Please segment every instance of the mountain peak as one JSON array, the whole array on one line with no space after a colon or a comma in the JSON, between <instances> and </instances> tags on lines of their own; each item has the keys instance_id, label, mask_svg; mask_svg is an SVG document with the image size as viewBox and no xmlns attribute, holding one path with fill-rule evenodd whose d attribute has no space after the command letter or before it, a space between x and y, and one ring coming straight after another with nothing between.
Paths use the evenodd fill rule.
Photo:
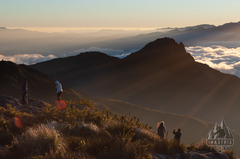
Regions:
<instances>
[{"instance_id":1,"label":"mountain peak","mask_svg":"<svg viewBox=\"0 0 240 159\"><path fill-rule=\"evenodd\" d=\"M194 60L192 56L186 52L184 44L181 42L178 44L175 40L171 38L166 37L164 38L158 39L145 45L141 50L126 57L126 59L137 60L149 58L154 59L159 61L160 59L162 60L167 59L174 63L188 60L186 61L194 62Z\"/></svg>"},{"instance_id":2,"label":"mountain peak","mask_svg":"<svg viewBox=\"0 0 240 159\"><path fill-rule=\"evenodd\" d=\"M151 42L146 45L145 46L143 49L149 49L149 48L153 49L157 49L170 46L177 46L178 44L175 40L171 38L165 37L166 38L161 38L154 40L156 41Z\"/></svg>"}]
</instances>

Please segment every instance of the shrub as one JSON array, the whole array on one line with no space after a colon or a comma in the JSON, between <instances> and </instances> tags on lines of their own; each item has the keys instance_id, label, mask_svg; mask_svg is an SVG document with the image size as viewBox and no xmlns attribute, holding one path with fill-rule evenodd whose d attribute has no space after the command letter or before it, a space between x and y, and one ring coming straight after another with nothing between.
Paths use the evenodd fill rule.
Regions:
<instances>
[{"instance_id":1,"label":"shrub","mask_svg":"<svg viewBox=\"0 0 240 159\"><path fill-rule=\"evenodd\" d=\"M148 145L142 145L141 141L139 140L135 142L128 142L122 138L123 139L119 138L113 142L111 142L111 146L110 147L106 147L101 151L99 152L98 157L101 159L124 159L143 159L141 158L149 159L151 158L151 154L150 156Z\"/></svg>"},{"instance_id":2,"label":"shrub","mask_svg":"<svg viewBox=\"0 0 240 159\"><path fill-rule=\"evenodd\" d=\"M6 130L0 130L0 142L1 140L0 145L3 146L8 145L12 143L13 139L13 135L10 131Z\"/></svg>"},{"instance_id":3,"label":"shrub","mask_svg":"<svg viewBox=\"0 0 240 159\"><path fill-rule=\"evenodd\" d=\"M136 135L134 136L133 140L142 140L144 139L148 141L149 143L154 142L154 140L159 138L159 136L148 130L141 128L135 128L134 131Z\"/></svg>"},{"instance_id":4,"label":"shrub","mask_svg":"<svg viewBox=\"0 0 240 159\"><path fill-rule=\"evenodd\" d=\"M173 139L170 140L166 139L162 139L158 138L160 139L156 139L154 142L153 148L155 152L160 153L167 154L182 153L187 149L186 145L178 142Z\"/></svg>"},{"instance_id":5,"label":"shrub","mask_svg":"<svg viewBox=\"0 0 240 159\"><path fill-rule=\"evenodd\" d=\"M41 125L39 126L34 128L30 128L19 138L17 147L15 152L15 154L13 150L13 155L24 156L26 157L30 155L45 155L45 154L50 152L53 153L64 153L66 150L66 146L63 139L58 132L54 129L44 126L46 125Z\"/></svg>"},{"instance_id":6,"label":"shrub","mask_svg":"<svg viewBox=\"0 0 240 159\"><path fill-rule=\"evenodd\" d=\"M199 141L196 145L196 149L194 150L201 151L207 151L211 152L215 150L206 144L206 139L203 139Z\"/></svg>"},{"instance_id":7,"label":"shrub","mask_svg":"<svg viewBox=\"0 0 240 159\"><path fill-rule=\"evenodd\" d=\"M86 146L86 143L84 139L80 137L70 136L71 137L66 137L66 141L68 145L69 148L73 151L75 151L84 150L85 144Z\"/></svg>"},{"instance_id":8,"label":"shrub","mask_svg":"<svg viewBox=\"0 0 240 159\"><path fill-rule=\"evenodd\" d=\"M81 136L86 137L92 135L97 135L99 133L100 129L96 125L92 123L87 123L89 124L83 124L80 126L76 127L70 131L71 135L77 136Z\"/></svg>"},{"instance_id":9,"label":"shrub","mask_svg":"<svg viewBox=\"0 0 240 159\"><path fill-rule=\"evenodd\" d=\"M154 142L154 144L153 148L155 152L160 153L167 154L168 152L168 147L169 141L166 139L161 140L160 137L158 140L157 138Z\"/></svg>"},{"instance_id":10,"label":"shrub","mask_svg":"<svg viewBox=\"0 0 240 159\"><path fill-rule=\"evenodd\" d=\"M3 116L1 116L0 119L0 130L6 130L7 128L7 123Z\"/></svg>"},{"instance_id":11,"label":"shrub","mask_svg":"<svg viewBox=\"0 0 240 159\"><path fill-rule=\"evenodd\" d=\"M188 149L186 150L193 151L197 149L196 144L197 143L192 143L186 147Z\"/></svg>"},{"instance_id":12,"label":"shrub","mask_svg":"<svg viewBox=\"0 0 240 159\"><path fill-rule=\"evenodd\" d=\"M233 148L232 150L228 150L222 151L224 152L222 153L227 155L229 159L237 159L237 157L234 153L234 152Z\"/></svg>"}]
</instances>

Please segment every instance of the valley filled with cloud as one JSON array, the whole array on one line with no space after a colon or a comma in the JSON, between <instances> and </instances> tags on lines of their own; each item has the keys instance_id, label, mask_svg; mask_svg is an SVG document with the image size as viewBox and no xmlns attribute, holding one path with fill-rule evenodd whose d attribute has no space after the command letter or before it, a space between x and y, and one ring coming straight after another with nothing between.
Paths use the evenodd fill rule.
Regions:
<instances>
[{"instance_id":1,"label":"valley filled with cloud","mask_svg":"<svg viewBox=\"0 0 240 159\"><path fill-rule=\"evenodd\" d=\"M239 77L240 77L240 47L234 48L227 48L222 46L216 45L211 45L213 46L206 47L200 46L196 46L186 47L186 51L190 53L194 58L197 62L203 63L209 65L210 67L220 71L224 73L233 74Z\"/></svg>"}]
</instances>

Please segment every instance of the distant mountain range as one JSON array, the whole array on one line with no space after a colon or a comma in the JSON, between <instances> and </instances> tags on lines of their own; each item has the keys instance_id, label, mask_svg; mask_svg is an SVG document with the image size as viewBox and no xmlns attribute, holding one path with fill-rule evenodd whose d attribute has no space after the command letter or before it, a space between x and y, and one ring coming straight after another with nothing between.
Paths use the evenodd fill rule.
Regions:
<instances>
[{"instance_id":1,"label":"distant mountain range","mask_svg":"<svg viewBox=\"0 0 240 159\"><path fill-rule=\"evenodd\" d=\"M0 39L1 47L0 45L1 54L7 56L19 54L40 54L46 56L51 54L60 57L64 57L74 55L81 52L80 50L86 50L92 47L96 47L104 49L122 50L127 53L134 52L131 50L137 50L150 41L160 38L168 37L173 38L178 42L183 42L185 46L194 46L199 45L203 46L218 45L235 48L240 46L240 22L235 23L229 23L219 26L205 24L180 28L169 28L153 30L150 33L137 31L136 32L117 30L102 30L98 32L76 33L66 32L68 33L47 33L23 30L19 29L8 29L4 27L0 27Z\"/></svg>"},{"instance_id":2,"label":"distant mountain range","mask_svg":"<svg viewBox=\"0 0 240 159\"><path fill-rule=\"evenodd\" d=\"M126 50L138 49L150 41L152 41L159 38L169 37L174 39L178 42L183 42L185 46L195 46L197 45L204 46L219 45L227 47L235 47L233 48L239 47L240 43L240 22L236 22L238 23L227 23L223 25L218 26L210 25L206 25L208 24L181 28L167 28L171 31L158 31L146 34L141 34L137 36L135 36L123 38L107 41L95 43L93 45L97 47L118 49L120 48Z\"/></svg>"},{"instance_id":3,"label":"distant mountain range","mask_svg":"<svg viewBox=\"0 0 240 159\"><path fill-rule=\"evenodd\" d=\"M230 127L235 129L240 130L238 122L239 118L240 91L240 79L233 75L225 74L211 68L207 65L195 62L191 55L186 53L183 43L178 44L172 38L158 39L148 44L139 51L130 55L124 59L120 59L97 52L93 52L83 53L72 57L56 59L49 61L36 64L31 66L33 68L47 74L51 77L59 80L73 88L87 93L92 95L109 98L118 99L152 109L180 114L191 115L209 121L215 121L223 117L228 121Z\"/></svg>"}]
</instances>

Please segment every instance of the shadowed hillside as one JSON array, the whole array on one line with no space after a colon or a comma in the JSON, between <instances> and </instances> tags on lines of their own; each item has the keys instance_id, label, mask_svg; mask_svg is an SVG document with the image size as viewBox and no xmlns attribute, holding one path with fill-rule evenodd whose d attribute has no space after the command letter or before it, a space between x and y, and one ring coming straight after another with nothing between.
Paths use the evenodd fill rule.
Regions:
<instances>
[{"instance_id":1,"label":"shadowed hillside","mask_svg":"<svg viewBox=\"0 0 240 159\"><path fill-rule=\"evenodd\" d=\"M208 65L195 62L193 58L186 52L183 43L177 44L173 39L167 38L162 38L148 44L143 49L123 59L113 58L98 52L90 53L83 53L76 56L62 59L57 59L32 65L32 67L47 74L52 77L56 77L66 84L74 88L93 95L115 99L118 99L139 105L147 108L180 114L190 115L205 120L214 122L222 117L229 121L229 127L240 130L238 122L239 118L238 114L239 110L240 96L240 80L235 76L222 73L209 67Z\"/></svg>"},{"instance_id":2,"label":"shadowed hillside","mask_svg":"<svg viewBox=\"0 0 240 159\"><path fill-rule=\"evenodd\" d=\"M22 85L25 80L28 80L28 98L35 98L41 100L47 101L51 103L54 103L57 99L56 94L56 90L55 81L44 74L28 66L24 65L18 65L14 63L7 61L1 61L0 64L0 72L1 76L0 81L0 95L7 95L15 97L22 98ZM64 92L62 96L62 97L66 99L71 97L72 98L78 98L79 94L64 85L63 86Z\"/></svg>"}]
</instances>

